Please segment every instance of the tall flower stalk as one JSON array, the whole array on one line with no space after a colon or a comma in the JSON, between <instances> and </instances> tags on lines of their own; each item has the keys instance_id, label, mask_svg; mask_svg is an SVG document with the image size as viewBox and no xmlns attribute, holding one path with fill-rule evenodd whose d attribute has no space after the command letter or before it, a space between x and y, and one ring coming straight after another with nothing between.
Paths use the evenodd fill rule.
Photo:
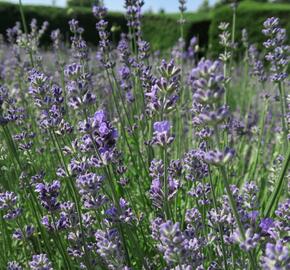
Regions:
<instances>
[{"instance_id":1,"label":"tall flower stalk","mask_svg":"<svg viewBox=\"0 0 290 270\"><path fill-rule=\"evenodd\" d=\"M204 51L198 44L199 37L185 37L186 1L180 1L180 38L170 53L154 52L154 45L144 40L141 8L145 2L137 0L124 1L128 31L117 36L119 26L113 25L115 46L110 39L110 14L103 5L93 7L98 37L97 48L91 46L85 39L87 31L76 18L69 20L70 43L61 42L67 36L60 30L51 31L52 48L41 49L42 38L49 24L45 21L40 28L34 18L25 29L25 7L20 6L23 28L19 22L7 30L7 43L0 43L0 269L18 270L29 269L109 269L113 270L150 269L186 270L221 269L286 269L290 262L288 242L289 222L289 127L289 97L285 97L289 87L287 79L288 53L285 30L281 29L277 18L270 18L264 24L266 56L258 50L260 44L252 45L251 31L242 30L242 41L245 52L243 62L238 61L234 53L237 33L236 22L239 18L234 5L232 24L220 23L220 43L224 49L217 59L200 58ZM262 61L264 55L269 65Z\"/></svg>"}]
</instances>

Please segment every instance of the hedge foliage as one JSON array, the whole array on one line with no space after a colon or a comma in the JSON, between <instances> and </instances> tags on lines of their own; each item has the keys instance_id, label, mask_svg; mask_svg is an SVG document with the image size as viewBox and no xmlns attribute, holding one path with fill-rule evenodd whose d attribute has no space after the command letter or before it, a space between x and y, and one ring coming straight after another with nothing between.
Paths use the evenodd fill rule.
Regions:
<instances>
[{"instance_id":1,"label":"hedge foliage","mask_svg":"<svg viewBox=\"0 0 290 270\"><path fill-rule=\"evenodd\" d=\"M69 8L62 8L43 6L24 6L25 17L28 25L32 18L36 18L39 24L46 20L50 23L48 33L54 29L59 28L65 35L65 39L68 40L70 34L69 32L68 21L73 18L78 19L81 26L85 29L84 36L85 40L91 44L97 44L97 32L95 28L96 20L93 16L90 8L81 7ZM149 41L153 50L167 50L175 45L180 35L180 29L177 23L178 15L170 15L144 14L142 21L142 28L145 40ZM205 15L190 13L186 15L187 22L184 26L185 39L188 43L192 36L195 35L200 37L201 46L204 47L208 45L208 31L210 24L210 18L206 13ZM1 2L0 5L0 33L5 34L7 28L14 26L15 21L21 21L18 5ZM117 42L121 32L127 32L127 26L124 14L115 12L109 12L108 16L109 28L111 30L113 25L115 30L111 35L113 41ZM50 39L47 33L41 41L45 44L49 44Z\"/></svg>"},{"instance_id":2,"label":"hedge foliage","mask_svg":"<svg viewBox=\"0 0 290 270\"><path fill-rule=\"evenodd\" d=\"M261 33L263 21L268 17L275 16L279 17L283 26L290 32L290 4L257 3L246 0L239 5L237 12L236 35L236 41L240 42L241 38L241 30L244 28L248 30L250 43L257 43L260 47L265 38ZM48 33L52 30L58 28L65 34L65 40L69 39L69 32L68 21L73 18L78 19L81 26L85 28L84 37L90 44L97 44L97 32L95 28L96 21L91 12L90 8L81 7L69 8L62 8L43 6L24 6L24 10L27 22L28 24L32 18L36 18L40 24L46 19L50 24ZM185 15L184 35L187 45L192 36L198 36L201 48L207 48L209 43L210 48L210 55L217 56L221 49L218 40L219 31L218 26L221 21L232 22L232 9L228 6L223 6L209 12L187 13ZM147 14L143 15L142 28L145 40L150 42L152 50L160 50L165 51L175 45L180 35L180 28L176 21L179 19L179 14ZM8 3L0 2L0 33L5 34L7 28L13 26L17 20L20 21L20 15L18 5ZM120 32L127 32L126 20L124 14L116 12L109 12L108 19L110 29L114 26L115 32L112 32L112 39L115 43L119 40ZM50 41L49 34L43 37L42 44L49 44Z\"/></svg>"},{"instance_id":3,"label":"hedge foliage","mask_svg":"<svg viewBox=\"0 0 290 270\"><path fill-rule=\"evenodd\" d=\"M163 50L171 47L176 43L180 36L180 26L177 22L180 16L176 14L145 14L143 18L143 32L145 40L150 41L151 47L155 50ZM198 36L201 47L207 47L208 43L208 32L210 25L210 17L206 14L199 14L189 13L185 15L186 22L184 25L184 37L187 44L193 36Z\"/></svg>"},{"instance_id":4,"label":"hedge foliage","mask_svg":"<svg viewBox=\"0 0 290 270\"><path fill-rule=\"evenodd\" d=\"M290 4L257 3L253 2L242 2L238 7L237 11L236 30L236 37L235 39L238 44L239 46L241 44L241 35L242 29L246 29L248 31L249 39L250 43L256 44L259 49L262 49L262 42L265 41L265 36L261 32L263 28L263 22L269 17L276 17L280 18L281 24L287 31L288 35L290 35ZM224 6L215 10L212 17L209 33L210 51L212 56L216 56L221 50L219 43L219 35L220 31L218 28L219 22L232 22L232 9L228 6ZM241 46L237 47L241 49Z\"/></svg>"},{"instance_id":5,"label":"hedge foliage","mask_svg":"<svg viewBox=\"0 0 290 270\"><path fill-rule=\"evenodd\" d=\"M24 5L23 7L26 19L26 22L28 25L33 18L37 19L39 26L45 20L49 22L49 28L47 32L44 36L42 42L47 45L50 41L49 33L53 30L59 28L65 36L64 37L67 41L70 34L69 31L68 21L73 18L80 20L80 25L85 29L84 36L85 40L92 44L96 44L97 40L97 32L95 27L96 23L96 19L92 15L90 8L66 8L68 9L54 7L44 6L34 6ZM18 5L11 4L5 3L0 3L0 16L1 20L0 27L0 33L5 34L7 28L14 26L15 21L21 21L21 19ZM123 14L121 13L110 12L108 15L109 29L114 25L118 25L118 31L114 34L118 35L122 31L127 31L126 22Z\"/></svg>"}]
</instances>

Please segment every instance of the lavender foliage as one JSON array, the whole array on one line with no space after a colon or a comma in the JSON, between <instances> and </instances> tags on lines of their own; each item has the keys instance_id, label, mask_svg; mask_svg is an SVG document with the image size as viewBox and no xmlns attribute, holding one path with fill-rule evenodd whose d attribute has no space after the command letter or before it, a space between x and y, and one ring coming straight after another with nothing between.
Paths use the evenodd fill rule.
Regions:
<instances>
[{"instance_id":1,"label":"lavender foliage","mask_svg":"<svg viewBox=\"0 0 290 270\"><path fill-rule=\"evenodd\" d=\"M269 18L263 23L264 51L248 37L248 29L242 29L243 62L239 60L232 23L221 21L219 38L222 51L217 59L203 56L204 48L199 47L199 37L190 37L188 44L183 34L187 16L186 1L179 0L179 18L180 36L172 50L167 52L156 52L143 34L142 21L142 0L125 0L124 5L128 32L117 36L118 26L110 24L110 14L104 5L92 6L92 18L96 23L96 43L94 47L85 40L86 29L74 17L69 21L70 37L65 37L60 28L50 32L51 48L41 48L41 40L48 27L47 21L39 27L35 18L31 21L26 32L19 22L7 30L7 42L0 45L0 269L17 270L87 269L111 269L115 270L152 269L192 270L197 269L290 269L289 137L290 107L288 71L289 49L286 30L281 27L278 18ZM232 4L233 16L237 15L237 1Z\"/></svg>"}]
</instances>

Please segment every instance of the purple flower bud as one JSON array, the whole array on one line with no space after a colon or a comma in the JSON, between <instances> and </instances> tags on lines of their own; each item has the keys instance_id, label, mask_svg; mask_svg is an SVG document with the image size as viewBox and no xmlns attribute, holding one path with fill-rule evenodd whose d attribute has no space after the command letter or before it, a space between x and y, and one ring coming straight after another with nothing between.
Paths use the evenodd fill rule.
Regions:
<instances>
[{"instance_id":1,"label":"purple flower bud","mask_svg":"<svg viewBox=\"0 0 290 270\"><path fill-rule=\"evenodd\" d=\"M273 227L274 225L274 220L270 218L266 218L262 219L259 226L262 230L262 232L267 233L268 233L269 229Z\"/></svg>"},{"instance_id":2,"label":"purple flower bud","mask_svg":"<svg viewBox=\"0 0 290 270\"><path fill-rule=\"evenodd\" d=\"M158 133L168 133L170 130L171 126L169 122L170 121L164 121L160 122L155 122L153 126L154 131Z\"/></svg>"},{"instance_id":3,"label":"purple flower bud","mask_svg":"<svg viewBox=\"0 0 290 270\"><path fill-rule=\"evenodd\" d=\"M35 191L39 194L39 198L42 205L45 208L49 211L55 211L59 210L60 206L59 202L57 200L60 190L60 182L56 180L54 180L51 184L43 183L36 184L35 189Z\"/></svg>"},{"instance_id":4,"label":"purple flower bud","mask_svg":"<svg viewBox=\"0 0 290 270\"><path fill-rule=\"evenodd\" d=\"M100 6L93 6L92 10L93 14L96 18L100 19L104 18L107 14L107 10L106 7Z\"/></svg>"},{"instance_id":5,"label":"purple flower bud","mask_svg":"<svg viewBox=\"0 0 290 270\"><path fill-rule=\"evenodd\" d=\"M70 31L74 33L75 31L76 33L79 26L79 22L77 20L73 19L68 22L70 27Z\"/></svg>"},{"instance_id":6,"label":"purple flower bud","mask_svg":"<svg viewBox=\"0 0 290 270\"><path fill-rule=\"evenodd\" d=\"M29 263L29 266L31 270L53 270L52 265L52 264L49 260L46 254L40 254L38 255L33 255L32 259Z\"/></svg>"},{"instance_id":7,"label":"purple flower bud","mask_svg":"<svg viewBox=\"0 0 290 270\"><path fill-rule=\"evenodd\" d=\"M108 229L105 231L99 230L95 233L95 237L97 242L97 252L104 260L110 269L116 269L120 268L121 265L124 265L124 257L120 239L118 231L115 229Z\"/></svg>"},{"instance_id":8,"label":"purple flower bud","mask_svg":"<svg viewBox=\"0 0 290 270\"><path fill-rule=\"evenodd\" d=\"M252 231L250 228L246 230L245 235L245 240L243 240L241 236L239 231L235 231L233 234L233 239L237 242L238 242L241 248L246 251L250 251L250 250L255 248L258 244L258 242L260 238L260 236Z\"/></svg>"},{"instance_id":9,"label":"purple flower bud","mask_svg":"<svg viewBox=\"0 0 290 270\"><path fill-rule=\"evenodd\" d=\"M0 210L4 210L4 214L3 218L7 220L11 220L15 219L20 216L22 212L21 208L17 207L18 198L14 192L9 192L7 191L3 193L0 193Z\"/></svg>"},{"instance_id":10,"label":"purple flower bud","mask_svg":"<svg viewBox=\"0 0 290 270\"><path fill-rule=\"evenodd\" d=\"M275 244L271 243L267 243L266 246L265 255L261 257L261 262L262 268L266 270L277 269L283 269L287 270L289 268L290 262L290 258L289 249L287 246L283 246L282 242L278 240Z\"/></svg>"},{"instance_id":11,"label":"purple flower bud","mask_svg":"<svg viewBox=\"0 0 290 270\"><path fill-rule=\"evenodd\" d=\"M83 175L79 175L76 182L79 190L79 192L81 195L92 194L97 194L100 189L104 180L104 177L100 176L95 175L97 174L91 173L90 173Z\"/></svg>"},{"instance_id":12,"label":"purple flower bud","mask_svg":"<svg viewBox=\"0 0 290 270\"><path fill-rule=\"evenodd\" d=\"M23 270L22 266L17 262L15 261L10 261L12 262L8 262L7 267L6 269L9 270Z\"/></svg>"},{"instance_id":13,"label":"purple flower bud","mask_svg":"<svg viewBox=\"0 0 290 270\"><path fill-rule=\"evenodd\" d=\"M222 166L229 162L234 156L235 155L235 151L232 149L228 148L223 152L221 152L217 150L212 150L204 153L203 159L206 163L211 164L217 166Z\"/></svg>"},{"instance_id":14,"label":"purple flower bud","mask_svg":"<svg viewBox=\"0 0 290 270\"><path fill-rule=\"evenodd\" d=\"M263 28L262 33L268 38L263 44L267 51L265 58L267 61L271 62L271 80L275 83L283 81L287 78L288 74L285 72L285 68L288 64L289 58L289 46L285 45L287 39L286 34L286 30L279 27L280 22L278 18L271 17L267 19L264 23L265 30Z\"/></svg>"},{"instance_id":15,"label":"purple flower bud","mask_svg":"<svg viewBox=\"0 0 290 270\"><path fill-rule=\"evenodd\" d=\"M67 77L79 77L81 73L82 67L81 65L76 63L71 63L73 64L66 65L64 69L64 75Z\"/></svg>"}]
</instances>

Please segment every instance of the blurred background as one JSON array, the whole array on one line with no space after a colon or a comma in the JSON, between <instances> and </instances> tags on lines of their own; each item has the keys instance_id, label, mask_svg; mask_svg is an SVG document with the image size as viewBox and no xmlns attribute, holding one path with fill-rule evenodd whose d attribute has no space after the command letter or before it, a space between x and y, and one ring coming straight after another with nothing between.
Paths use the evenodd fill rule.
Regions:
<instances>
[{"instance_id":1,"label":"blurred background","mask_svg":"<svg viewBox=\"0 0 290 270\"><path fill-rule=\"evenodd\" d=\"M178 0L146 0L142 10L145 12L152 12L156 13L161 12L178 12ZM68 6L91 6L93 1L87 0L22 0L23 4L48 5L63 7ZM195 11L203 4L209 5L213 6L218 0L211 0L207 1L199 0L191 0L187 2L187 6L188 10ZM113 11L124 11L124 1L120 0L103 0L106 7ZM17 3L19 0L8 1L8 2Z\"/></svg>"},{"instance_id":2,"label":"blurred background","mask_svg":"<svg viewBox=\"0 0 290 270\"><path fill-rule=\"evenodd\" d=\"M167 12L169 13L178 12L178 7L179 5L178 0L144 0L145 3L143 7L143 12L147 12L158 13ZM85 0L23 0L22 2L23 4L42 5L55 6L59 7L76 6L91 6L95 2L99 1ZM195 11L202 10L210 8L231 2L231 0L188 0L186 4L188 11ZM124 11L124 0L102 0L103 4L112 11ZM290 0L245 0L243 1L265 2L290 3ZM18 0L9 0L4 2L18 3Z\"/></svg>"},{"instance_id":3,"label":"blurred background","mask_svg":"<svg viewBox=\"0 0 290 270\"><path fill-rule=\"evenodd\" d=\"M243 29L247 30L250 42L257 45L259 50L260 44L264 41L264 37L261 33L263 22L269 17L275 16L280 18L282 26L290 33L290 0L186 0L186 10L183 15L184 45L188 47L192 38L197 37L201 54L205 55L209 52L213 58L218 55L220 51L219 38L220 31L218 25L222 22L227 22L232 23L234 11L237 17L235 25L236 31L236 47L239 49L242 42L242 37L241 33ZM68 21L74 18L78 20L80 24L84 29L83 38L92 46L97 46L97 41L96 20L92 14L91 7L95 4L103 4L108 8L109 12L107 18L111 35L111 40L115 46L118 43L121 33L127 33L128 29L126 19L126 11L124 7L125 0L22 0L27 24L30 24L31 20L35 18L40 28L43 21L48 21L49 25L48 30L41 39L41 46L46 47L51 46L51 41L50 34L52 30L59 29L62 34L64 42L69 43L71 34L68 25ZM180 2L185 0L144 0L144 6L142 6L142 30L143 38L150 43L150 47L152 51L164 53L168 52L175 46L179 46L178 42L180 35L180 15L179 8ZM17 21L21 21L19 9L18 0L0 1L0 32L5 40L7 28L13 27Z\"/></svg>"}]
</instances>

